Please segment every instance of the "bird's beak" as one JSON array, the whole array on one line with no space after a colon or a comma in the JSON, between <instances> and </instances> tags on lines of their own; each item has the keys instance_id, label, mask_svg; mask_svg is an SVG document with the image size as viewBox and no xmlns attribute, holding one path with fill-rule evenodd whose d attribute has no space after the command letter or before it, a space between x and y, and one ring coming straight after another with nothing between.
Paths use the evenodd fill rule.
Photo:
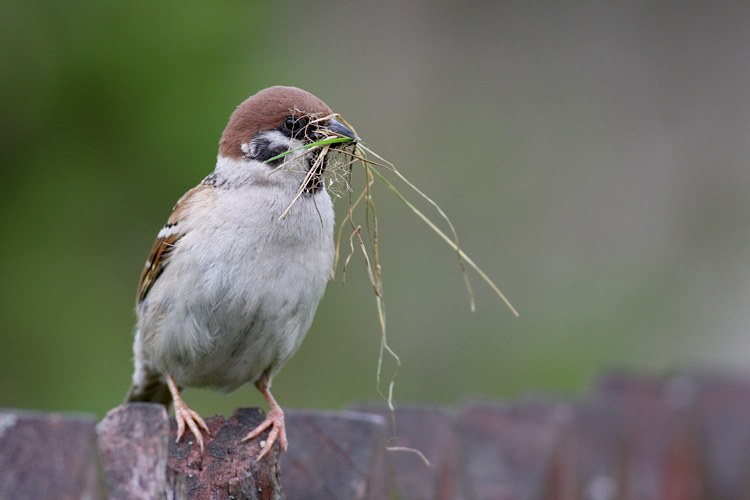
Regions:
<instances>
[{"instance_id":1,"label":"bird's beak","mask_svg":"<svg viewBox=\"0 0 750 500\"><path fill-rule=\"evenodd\" d=\"M328 124L324 127L325 131L329 132L335 135L348 138L355 142L358 140L357 136L350 128L334 117L333 117L328 120Z\"/></svg>"}]
</instances>

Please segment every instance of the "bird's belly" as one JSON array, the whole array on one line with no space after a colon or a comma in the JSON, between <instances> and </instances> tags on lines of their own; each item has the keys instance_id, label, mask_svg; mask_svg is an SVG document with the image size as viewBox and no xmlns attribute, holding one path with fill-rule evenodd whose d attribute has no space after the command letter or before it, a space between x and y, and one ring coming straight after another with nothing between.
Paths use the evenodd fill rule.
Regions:
<instances>
[{"instance_id":1,"label":"bird's belly","mask_svg":"<svg viewBox=\"0 0 750 500\"><path fill-rule=\"evenodd\" d=\"M255 382L264 372L269 371L271 375L290 359L301 343L311 323L320 297L288 297L282 300L277 297L267 296L259 301L249 300L252 304L248 309L232 310L230 305L215 307L210 317L206 317L200 335L206 340L203 347L188 358L177 356L167 359L166 368L180 385L213 387L225 391L232 391L245 384Z\"/></svg>"},{"instance_id":2,"label":"bird's belly","mask_svg":"<svg viewBox=\"0 0 750 500\"><path fill-rule=\"evenodd\" d=\"M333 254L332 242L324 241L319 244L273 254L260 255L249 246L246 251L214 255L204 252L204 258L198 261L181 260L178 254L164 271L173 273L171 290L154 289L143 306L150 310L141 314L143 320L139 324L150 360L160 372L171 374L179 385L211 387L229 391L256 380L266 371L272 376L296 351L308 330L330 274ZM221 265L217 265L217 259L222 259Z\"/></svg>"}]
</instances>

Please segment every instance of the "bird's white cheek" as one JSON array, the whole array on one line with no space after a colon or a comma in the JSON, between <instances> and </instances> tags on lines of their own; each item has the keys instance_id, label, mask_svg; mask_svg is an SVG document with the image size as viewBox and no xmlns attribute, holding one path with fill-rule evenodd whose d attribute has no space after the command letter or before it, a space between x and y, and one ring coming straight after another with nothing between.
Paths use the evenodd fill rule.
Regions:
<instances>
[{"instance_id":1,"label":"bird's white cheek","mask_svg":"<svg viewBox=\"0 0 750 500\"><path fill-rule=\"evenodd\" d=\"M252 158L252 157L256 156L257 152L257 147L251 142L247 142L249 143L245 143L241 144L241 149L247 158L248 157Z\"/></svg>"}]
</instances>

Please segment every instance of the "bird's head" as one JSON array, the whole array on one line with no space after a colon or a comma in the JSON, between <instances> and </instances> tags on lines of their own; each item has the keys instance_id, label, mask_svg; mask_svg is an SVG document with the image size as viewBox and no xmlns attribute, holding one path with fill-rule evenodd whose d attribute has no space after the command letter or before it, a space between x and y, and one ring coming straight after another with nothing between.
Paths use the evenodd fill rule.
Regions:
<instances>
[{"instance_id":1,"label":"bird's head","mask_svg":"<svg viewBox=\"0 0 750 500\"><path fill-rule=\"evenodd\" d=\"M245 101L234 111L220 140L219 155L216 172L218 182L241 184L248 182L279 186L297 191L303 183L305 192L314 192L322 187L321 179L326 166L326 157L319 158L321 148L303 148L313 143L332 136L356 141L356 134L341 121L325 103L310 93L294 87L275 86L262 90ZM293 151L286 156L278 156Z\"/></svg>"}]
</instances>

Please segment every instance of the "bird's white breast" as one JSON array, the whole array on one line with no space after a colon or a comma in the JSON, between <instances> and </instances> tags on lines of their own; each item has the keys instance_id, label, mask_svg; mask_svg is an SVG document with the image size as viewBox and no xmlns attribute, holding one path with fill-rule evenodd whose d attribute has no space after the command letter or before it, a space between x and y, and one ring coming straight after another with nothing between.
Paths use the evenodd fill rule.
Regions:
<instances>
[{"instance_id":1,"label":"bird's white breast","mask_svg":"<svg viewBox=\"0 0 750 500\"><path fill-rule=\"evenodd\" d=\"M178 240L167 265L139 309L139 329L147 356L159 371L171 374L180 385L209 386L230 390L255 380L266 370L276 372L298 348L310 325L332 269L334 213L331 198L325 190L299 198L286 219L280 220L279 216L288 206L295 194L275 185L249 183L238 187L201 191L187 208L182 226L185 235Z\"/></svg>"}]
</instances>

